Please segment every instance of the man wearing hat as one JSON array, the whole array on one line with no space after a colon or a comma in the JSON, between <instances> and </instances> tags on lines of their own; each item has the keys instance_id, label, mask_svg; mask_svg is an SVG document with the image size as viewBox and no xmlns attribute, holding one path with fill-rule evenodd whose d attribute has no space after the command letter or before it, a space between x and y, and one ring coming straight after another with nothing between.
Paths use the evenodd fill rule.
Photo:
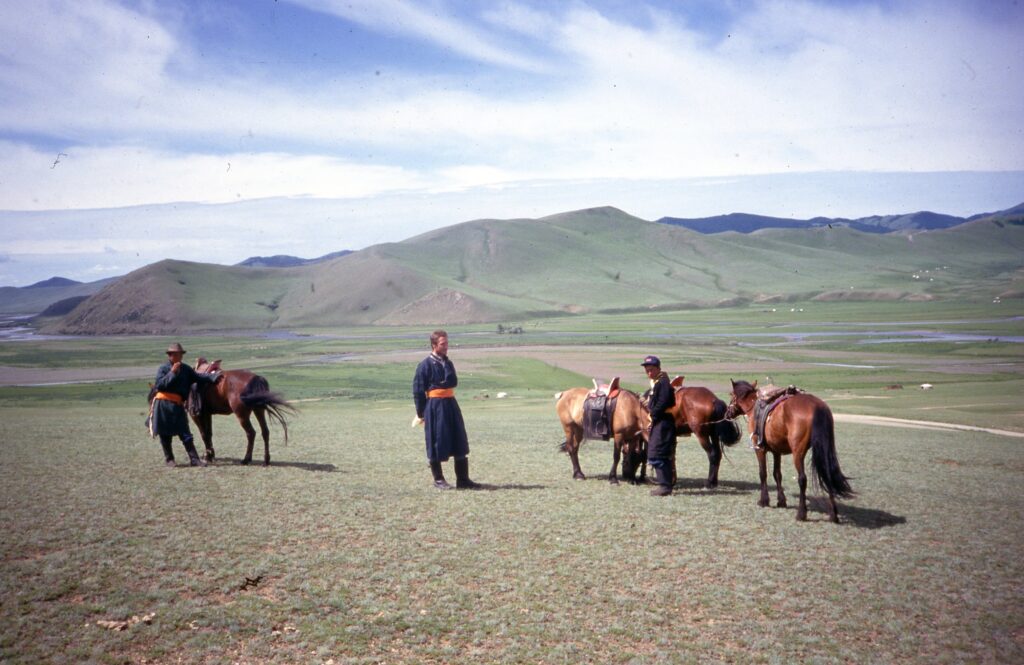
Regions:
<instances>
[{"instance_id":1,"label":"man wearing hat","mask_svg":"<svg viewBox=\"0 0 1024 665\"><path fill-rule=\"evenodd\" d=\"M189 457L191 466L206 466L205 462L198 456L189 427L184 405L192 383L215 383L221 373L197 373L188 365L182 362L182 357L186 352L180 343L173 343L167 350L168 361L158 368L155 384L156 394L153 400L150 421L151 434L159 437L165 457L165 464L170 467L176 466L171 446L172 436L179 436Z\"/></svg>"},{"instance_id":2,"label":"man wearing hat","mask_svg":"<svg viewBox=\"0 0 1024 665\"><path fill-rule=\"evenodd\" d=\"M672 470L677 441L674 415L668 410L675 405L675 392L666 373L661 370L660 360L657 356L649 355L644 358L642 364L651 383L650 398L648 404L651 420L650 433L648 445L648 461L655 472L658 486L649 493L654 496L666 496L672 493L674 480Z\"/></svg>"}]
</instances>

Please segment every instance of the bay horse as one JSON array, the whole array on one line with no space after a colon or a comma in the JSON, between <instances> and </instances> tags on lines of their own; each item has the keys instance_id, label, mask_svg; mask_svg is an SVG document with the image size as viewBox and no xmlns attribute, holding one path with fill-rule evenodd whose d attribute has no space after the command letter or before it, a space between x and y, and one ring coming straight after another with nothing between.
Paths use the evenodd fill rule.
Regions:
<instances>
[{"instance_id":1,"label":"bay horse","mask_svg":"<svg viewBox=\"0 0 1024 665\"><path fill-rule=\"evenodd\" d=\"M727 405L710 390L699 386L682 386L683 376L673 379L672 384L675 389L675 405L671 410L675 419L677 435L686 436L694 435L708 457L709 465L708 477L705 482L705 488L712 489L718 486L718 474L723 452L722 445L731 446L740 440L740 430L732 419L726 417ZM673 469L673 482L675 473Z\"/></svg>"},{"instance_id":2,"label":"bay horse","mask_svg":"<svg viewBox=\"0 0 1024 665\"><path fill-rule=\"evenodd\" d=\"M771 413L762 433L762 445L755 448L759 466L760 486L759 507L770 506L767 485L766 455L769 451L773 456L773 475L777 489L777 507L787 506L781 482L780 457L791 453L797 473L800 493L796 519L801 522L807 519L806 489L807 483L804 461L807 451L811 451L814 476L819 486L827 492L829 500L829 518L834 523L839 523L835 497L846 498L854 495L847 478L840 469L835 443L833 414L826 403L814 395L799 392L785 398ZM731 401L725 416L731 419L743 414L747 416L749 432L755 431L755 405L758 401L757 382L732 381Z\"/></svg>"},{"instance_id":3,"label":"bay horse","mask_svg":"<svg viewBox=\"0 0 1024 665\"><path fill-rule=\"evenodd\" d=\"M288 432L286 416L297 412L295 407L276 393L270 391L268 382L264 377L244 369L220 370L220 360L209 362L201 357L197 359L195 370L199 372L222 371L218 382L193 389L187 405L187 410L198 428L206 450L206 461L213 461L215 457L213 443L212 416L233 414L246 434L247 440L246 452L241 464L251 464L256 431L250 420L251 415L256 417L264 444L264 465L270 465L268 415L277 421L283 429L285 445L287 444Z\"/></svg>"},{"instance_id":4,"label":"bay horse","mask_svg":"<svg viewBox=\"0 0 1024 665\"><path fill-rule=\"evenodd\" d=\"M645 482L646 470L646 440L650 417L636 393L620 388L610 424L613 437L613 462L608 477L609 483L618 484L617 469L621 457L624 478L635 484ZM571 388L556 394L556 410L564 431L565 439L560 448L568 453L573 467L573 479L586 480L585 476L580 467L578 453L580 446L584 440L584 402L591 389L585 388ZM641 467L639 481L636 477L637 467Z\"/></svg>"}]
</instances>

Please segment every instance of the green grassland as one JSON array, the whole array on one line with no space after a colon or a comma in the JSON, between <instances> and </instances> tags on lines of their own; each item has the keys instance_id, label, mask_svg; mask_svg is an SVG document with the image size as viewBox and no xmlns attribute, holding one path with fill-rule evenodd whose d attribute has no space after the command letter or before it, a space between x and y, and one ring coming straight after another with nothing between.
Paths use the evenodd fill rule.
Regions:
<instances>
[{"instance_id":1,"label":"green grassland","mask_svg":"<svg viewBox=\"0 0 1024 665\"><path fill-rule=\"evenodd\" d=\"M0 547L0 662L368 663L1019 662L1024 658L1024 494L1023 438L982 432L909 429L849 422L843 415L877 415L1024 432L1022 344L998 340L1021 335L1020 310L1010 303L806 303L509 320L522 334L499 334L493 324L452 326L452 356L460 370L459 398L471 438L471 472L486 490L441 492L431 488L420 429L411 428L411 367L426 350L423 327L325 327L279 336L88 337L0 343L0 380L6 371L73 369L93 383L0 387L0 499L5 521ZM645 487L609 485L610 445L586 442L580 459L589 481L572 481L551 394L616 372L628 387L644 388L637 360L650 351L661 356L667 370L727 395L729 377L793 383L825 397L837 415L838 456L858 495L840 505L841 525L831 525L814 490L809 523L796 523L793 509L757 508L757 465L743 442L728 450L717 491L703 490L707 459L692 438L680 439L681 480L673 496L656 500ZM272 466L242 466L243 433L229 417L214 420L219 459L210 469L164 468L159 447L143 430L146 388L168 342L179 339L194 356L223 357L227 367L254 367L301 410L290 422L288 445L272 430ZM970 341L909 342L895 332L973 334ZM792 507L797 493L791 461L784 457L783 479ZM104 380L105 373L138 366L139 378Z\"/></svg>"},{"instance_id":2,"label":"green grassland","mask_svg":"<svg viewBox=\"0 0 1024 665\"><path fill-rule=\"evenodd\" d=\"M286 448L275 439L272 467L240 467L238 432L221 424L223 460L208 469L163 468L157 446L141 431L141 409L114 400L98 406L2 408L4 535L0 656L5 662L553 663L818 662L1019 662L1024 653L1021 578L1022 515L1020 442L1002 437L839 425L839 453L859 495L841 506L842 525L832 526L816 501L808 524L794 521L793 510L755 507L755 465L748 450L730 451L717 492L699 488L706 461L690 438L681 443L682 480L674 496L655 500L644 487L612 486L598 478L609 466L608 444L587 443L581 460L592 480L572 481L568 461L554 448L560 437L550 401L462 401L472 441L471 469L486 491L442 493L432 489L422 456L421 432L409 428L410 405L403 401L332 400L304 404ZM99 624L152 616L119 632ZM787 464L784 481L792 498L796 487Z\"/></svg>"}]
</instances>

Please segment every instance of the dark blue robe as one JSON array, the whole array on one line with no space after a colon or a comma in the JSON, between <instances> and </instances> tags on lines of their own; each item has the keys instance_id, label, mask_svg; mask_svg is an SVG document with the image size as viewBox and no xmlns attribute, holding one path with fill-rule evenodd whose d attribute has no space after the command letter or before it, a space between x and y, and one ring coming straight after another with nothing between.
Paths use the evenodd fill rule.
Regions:
<instances>
[{"instance_id":1,"label":"dark blue robe","mask_svg":"<svg viewBox=\"0 0 1024 665\"><path fill-rule=\"evenodd\" d=\"M469 452L468 440L461 411L455 398L427 398L427 392L434 389L453 389L459 384L453 363L446 357L442 358L432 353L417 366L413 382L413 395L417 416L424 419L425 431L426 454L429 461L436 462L447 461L450 457L461 458L467 456Z\"/></svg>"},{"instance_id":2,"label":"dark blue robe","mask_svg":"<svg viewBox=\"0 0 1024 665\"><path fill-rule=\"evenodd\" d=\"M674 416L667 410L675 405L675 392L668 378L666 373L662 372L652 387L649 404L652 426L648 444L648 460L653 467L657 468L674 457L676 448L677 440Z\"/></svg>"},{"instance_id":3,"label":"dark blue robe","mask_svg":"<svg viewBox=\"0 0 1024 665\"><path fill-rule=\"evenodd\" d=\"M179 436L183 440L192 438L186 412L183 406L167 400L154 399L151 430L155 435L166 436ZM156 375L155 388L160 392L177 394L183 401L187 400L190 388L193 383L213 383L214 375L196 372L186 364L182 363L177 374L171 372L171 363L167 362L159 367Z\"/></svg>"}]
</instances>

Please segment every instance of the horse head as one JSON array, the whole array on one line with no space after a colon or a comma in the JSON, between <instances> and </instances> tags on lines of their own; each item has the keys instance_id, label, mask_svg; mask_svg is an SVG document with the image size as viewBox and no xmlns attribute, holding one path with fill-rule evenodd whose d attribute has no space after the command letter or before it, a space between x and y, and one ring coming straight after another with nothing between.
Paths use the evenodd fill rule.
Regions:
<instances>
[{"instance_id":1,"label":"horse head","mask_svg":"<svg viewBox=\"0 0 1024 665\"><path fill-rule=\"evenodd\" d=\"M730 395L730 402L725 413L724 418L731 420L743 414L748 414L752 409L757 398L757 381L755 380L752 384L746 381L735 381L730 379L732 387Z\"/></svg>"}]
</instances>

